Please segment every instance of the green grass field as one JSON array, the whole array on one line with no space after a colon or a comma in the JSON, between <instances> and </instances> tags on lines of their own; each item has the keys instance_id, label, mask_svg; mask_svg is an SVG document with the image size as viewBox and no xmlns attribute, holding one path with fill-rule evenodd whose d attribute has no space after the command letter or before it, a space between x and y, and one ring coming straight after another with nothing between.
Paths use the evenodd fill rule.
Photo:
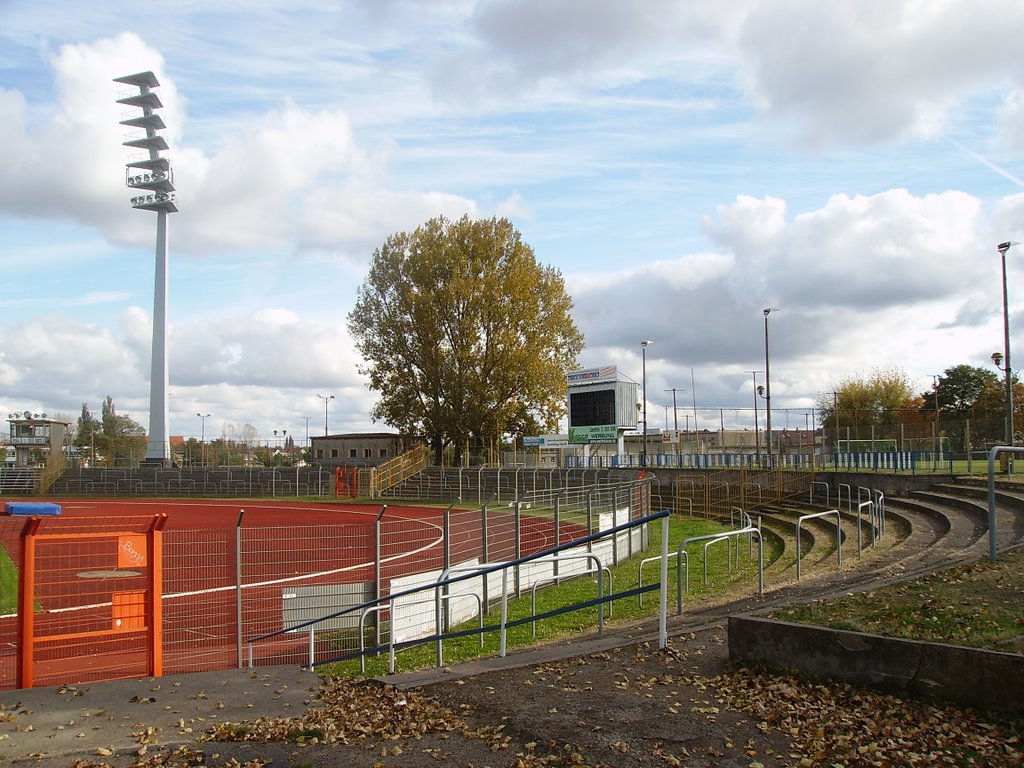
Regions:
<instances>
[{"instance_id":1,"label":"green grass field","mask_svg":"<svg viewBox=\"0 0 1024 768\"><path fill-rule=\"evenodd\" d=\"M0 546L0 614L10 614L17 612L18 602L18 570L4 547Z\"/></svg>"},{"instance_id":2,"label":"green grass field","mask_svg":"<svg viewBox=\"0 0 1024 768\"><path fill-rule=\"evenodd\" d=\"M749 593L757 588L757 548L751 558L745 544L740 547L743 551L729 570L729 554L724 542L708 547L709 584L703 584L704 543L700 542L688 546L689 570L688 590L684 593L684 604L739 588ZM581 576L538 589L534 614L533 597L528 589L508 604L508 621L514 621L597 598L594 576ZM507 639L508 647L521 647L567 637L575 633L593 631L597 625L597 607L591 606L510 628ZM499 648L499 632L490 630L484 634L483 648L477 633L444 641L444 663L457 663L475 658L497 655ZM639 568L642 558L660 554L661 524L656 523L650 526L651 540L645 553L623 561L611 568L613 594L638 586ZM605 622L627 622L657 615L659 594L652 592L645 595L642 604L637 596L618 599L606 606ZM684 539L721 532L729 528L713 520L672 516L669 527L669 551L673 554ZM437 662L433 642L400 650L396 658L397 670L406 671L432 666ZM358 659L321 666L320 671L327 675L360 676ZM387 673L387 659L385 655L367 658L366 674L371 676ZM676 559L672 557L669 564L669 611L676 611ZM656 562L643 569L643 585L655 584L660 576ZM493 629L499 621L499 609L493 605L483 624ZM766 537L764 557L766 566L780 554L770 550L771 540ZM475 620L451 629L455 632L478 629ZM339 655L351 646L352 638L340 638Z\"/></svg>"}]
</instances>

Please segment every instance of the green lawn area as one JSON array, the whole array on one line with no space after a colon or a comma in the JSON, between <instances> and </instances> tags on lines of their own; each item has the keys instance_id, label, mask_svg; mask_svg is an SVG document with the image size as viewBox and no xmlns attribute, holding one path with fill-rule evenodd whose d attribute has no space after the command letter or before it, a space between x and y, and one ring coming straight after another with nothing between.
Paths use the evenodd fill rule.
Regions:
<instances>
[{"instance_id":1,"label":"green lawn area","mask_svg":"<svg viewBox=\"0 0 1024 768\"><path fill-rule=\"evenodd\" d=\"M10 614L17 612L18 602L18 570L5 549L0 545L0 614Z\"/></svg>"},{"instance_id":2,"label":"green lawn area","mask_svg":"<svg viewBox=\"0 0 1024 768\"><path fill-rule=\"evenodd\" d=\"M955 644L1013 653L1024 653L1024 612L1021 605L1024 592L1024 547L1000 555L995 563L984 559L870 592L853 594L834 600L822 600L774 612L772 618L894 637Z\"/></svg>"},{"instance_id":3,"label":"green lawn area","mask_svg":"<svg viewBox=\"0 0 1024 768\"><path fill-rule=\"evenodd\" d=\"M730 571L728 550L724 542L708 547L709 584L703 585L704 541L689 545L689 591L684 594L684 606L712 595L722 594L740 585L747 594L757 590L757 548L755 543L751 557L744 541ZM589 607L509 628L506 645L511 648L560 639L581 632L593 632L597 626L597 607ZM589 574L541 588L536 593L536 614L597 598L596 578ZM477 633L443 641L444 662L448 665L499 653L499 631L489 631L484 634L483 648ZM612 592L619 593L638 586L639 567L642 559L660 554L661 524L658 520L650 526L651 542L647 550L611 568ZM642 606L638 596L617 599L606 606L605 622L627 622L654 616L658 609L658 592L644 594ZM708 519L672 516L669 527L669 551L673 554L684 539L725 531L729 527ZM400 650L396 657L396 670L407 671L431 666L436 663L436 645L431 642ZM525 588L519 597L509 601L508 620L526 619L534 614L531 591ZM360 676L358 659L321 666L320 671L329 675ZM671 557L669 563L669 612L676 611L676 557ZM386 673L388 660L385 654L367 659L366 674L372 676ZM652 561L643 569L643 585L655 584L660 576L658 563ZM483 620L485 628L498 626L500 606L493 606ZM339 636L339 656L357 641L357 632L344 637ZM771 540L766 538L764 558L766 567L779 553L768 549ZM478 619L450 629L454 632L478 629ZM488 578L500 582L501 574L495 573Z\"/></svg>"}]
</instances>

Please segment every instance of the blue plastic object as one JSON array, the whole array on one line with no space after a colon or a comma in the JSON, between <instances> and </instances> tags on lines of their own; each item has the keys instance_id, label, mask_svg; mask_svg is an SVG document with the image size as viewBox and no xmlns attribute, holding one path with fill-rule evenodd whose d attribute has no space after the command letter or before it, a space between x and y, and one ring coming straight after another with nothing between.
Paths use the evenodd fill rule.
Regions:
<instances>
[{"instance_id":1,"label":"blue plastic object","mask_svg":"<svg viewBox=\"0 0 1024 768\"><path fill-rule=\"evenodd\" d=\"M5 502L4 505L5 514L10 515L35 516L58 516L62 514L62 507L58 504L47 502Z\"/></svg>"}]
</instances>

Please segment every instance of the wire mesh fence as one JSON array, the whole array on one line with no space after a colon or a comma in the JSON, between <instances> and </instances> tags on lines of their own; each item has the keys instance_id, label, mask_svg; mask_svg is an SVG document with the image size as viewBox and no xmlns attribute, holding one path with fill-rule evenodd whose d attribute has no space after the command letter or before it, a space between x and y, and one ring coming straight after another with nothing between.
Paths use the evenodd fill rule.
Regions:
<instances>
[{"instance_id":1,"label":"wire mesh fence","mask_svg":"<svg viewBox=\"0 0 1024 768\"><path fill-rule=\"evenodd\" d=\"M579 486L594 473L494 473L437 473L426 481L411 480L405 490L418 496L430 487L435 495L414 506L392 500L376 505L262 505L294 516L294 522L269 524L218 502L195 499L185 503L190 512L209 510L209 525L161 530L159 568L124 560L125 544L147 553L145 535L154 517L111 516L86 523L86 518L67 515L40 522L0 515L0 578L4 587L0 618L0 689L24 684L26 659L35 666L30 684L55 684L141 676L153 668L168 674L226 668L247 664L301 663L378 643L393 627L412 638L433 620L434 605L399 605L324 621L319 620L421 580L436 580L441 572L468 564L507 561L577 539L624 519L636 519L650 508L648 485L631 478ZM476 598L470 583L463 594L446 598L453 617L486 611L498 585L484 583ZM480 505L443 503L452 490L485 499ZM33 598L20 606L9 597L26 591ZM252 645L251 638L276 632L274 640ZM628 556L633 544L624 540L615 557ZM158 503L173 520L176 501ZM25 642L32 644L36 656L26 657ZM35 538L25 532L36 524ZM61 537L42 538L53 530ZM140 583L155 584L149 593Z\"/></svg>"}]
</instances>

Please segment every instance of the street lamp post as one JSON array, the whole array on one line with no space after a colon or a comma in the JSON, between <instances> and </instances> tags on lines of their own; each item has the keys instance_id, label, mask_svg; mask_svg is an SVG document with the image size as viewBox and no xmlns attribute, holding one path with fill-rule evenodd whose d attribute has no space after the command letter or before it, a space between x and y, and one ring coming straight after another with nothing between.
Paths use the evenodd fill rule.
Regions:
<instances>
[{"instance_id":1,"label":"street lamp post","mask_svg":"<svg viewBox=\"0 0 1024 768\"><path fill-rule=\"evenodd\" d=\"M335 395L322 395L318 393L316 396L324 401L325 409L325 437L328 436L328 407L329 401L334 399Z\"/></svg>"},{"instance_id":2,"label":"street lamp post","mask_svg":"<svg viewBox=\"0 0 1024 768\"><path fill-rule=\"evenodd\" d=\"M205 420L211 416L209 413L205 414L198 413L196 414L201 420L201 457L203 466L206 467L205 431Z\"/></svg>"},{"instance_id":3,"label":"street lamp post","mask_svg":"<svg viewBox=\"0 0 1024 768\"><path fill-rule=\"evenodd\" d=\"M274 458L279 459L282 452L287 452L287 430L285 429L280 430L281 436L281 442L278 442L278 436L279 430L275 429L273 431L275 438L275 450L278 454L278 456L272 458L272 463L277 465L278 461L273 460Z\"/></svg>"},{"instance_id":4,"label":"street lamp post","mask_svg":"<svg viewBox=\"0 0 1024 768\"><path fill-rule=\"evenodd\" d=\"M684 390L677 390L677 388L663 390L666 392L671 392L673 400L672 402L673 418L673 429L678 432L678 423L677 402L676 395L677 391L686 391ZM668 428L666 421L666 429Z\"/></svg>"},{"instance_id":5,"label":"street lamp post","mask_svg":"<svg viewBox=\"0 0 1024 768\"><path fill-rule=\"evenodd\" d=\"M759 427L758 404L758 387L756 379L757 371L750 371L753 378L753 394L754 414L755 436L755 461L760 462L760 448Z\"/></svg>"},{"instance_id":6,"label":"street lamp post","mask_svg":"<svg viewBox=\"0 0 1024 768\"><path fill-rule=\"evenodd\" d=\"M1002 295L1004 330L1004 339L1003 366L996 365L1005 373L1005 405L1006 409L1005 426L1006 445L1013 447L1014 441L1013 392L1008 305L1008 294L1006 264L1006 254L1009 249L1018 243L1011 241L1000 243L997 247L1001 257Z\"/></svg>"},{"instance_id":7,"label":"street lamp post","mask_svg":"<svg viewBox=\"0 0 1024 768\"><path fill-rule=\"evenodd\" d=\"M999 352L994 352L991 356L992 361L997 368L1004 373L1006 377L1010 382L1007 391L1005 402L1005 406L1007 413L1006 418L1004 418L1005 444L1013 446L1013 434L1014 428L1012 414L1013 401L1012 396L1012 379L1009 365L1003 365L1004 355ZM1007 474L1012 473L1012 454L1008 454L1007 459Z\"/></svg>"},{"instance_id":8,"label":"street lamp post","mask_svg":"<svg viewBox=\"0 0 1024 768\"><path fill-rule=\"evenodd\" d=\"M770 372L769 337L769 324L768 322L769 314L777 308L768 307L763 309L764 325L765 369L765 393L764 395L766 403L766 447L769 467L772 467L772 434L771 417Z\"/></svg>"},{"instance_id":9,"label":"street lamp post","mask_svg":"<svg viewBox=\"0 0 1024 768\"><path fill-rule=\"evenodd\" d=\"M647 405L646 390L646 348L654 342L646 339L641 341L642 353L642 396L643 400L642 407L643 429L643 451L641 459L641 467L646 466L647 460L648 444L647 431L647 416L646 409Z\"/></svg>"}]
</instances>

